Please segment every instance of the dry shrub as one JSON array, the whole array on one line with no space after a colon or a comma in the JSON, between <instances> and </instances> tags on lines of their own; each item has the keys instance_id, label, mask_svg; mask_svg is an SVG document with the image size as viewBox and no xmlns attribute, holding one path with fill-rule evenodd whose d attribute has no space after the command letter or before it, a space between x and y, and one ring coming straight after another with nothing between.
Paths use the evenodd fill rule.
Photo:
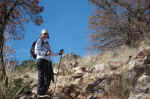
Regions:
<instances>
[{"instance_id":1,"label":"dry shrub","mask_svg":"<svg viewBox=\"0 0 150 99\"><path fill-rule=\"evenodd\" d=\"M110 93L108 93L108 94L101 97L103 99L128 99L123 96L115 96L114 94Z\"/></svg>"},{"instance_id":2,"label":"dry shrub","mask_svg":"<svg viewBox=\"0 0 150 99\"><path fill-rule=\"evenodd\" d=\"M111 78L110 90L107 92L106 93L104 96L108 98L105 99L128 99L130 92L132 88L131 83L130 84L129 79L125 79L123 75L115 74L113 74Z\"/></svg>"},{"instance_id":3,"label":"dry shrub","mask_svg":"<svg viewBox=\"0 0 150 99\"><path fill-rule=\"evenodd\" d=\"M137 53L137 49L136 48L132 48L125 46L121 46L121 47L115 50L101 52L98 57L99 57L99 61L101 61L101 63L105 63L106 64L110 61L118 61L124 63L126 63L127 59L128 61L129 56L132 56L136 54Z\"/></svg>"}]
</instances>

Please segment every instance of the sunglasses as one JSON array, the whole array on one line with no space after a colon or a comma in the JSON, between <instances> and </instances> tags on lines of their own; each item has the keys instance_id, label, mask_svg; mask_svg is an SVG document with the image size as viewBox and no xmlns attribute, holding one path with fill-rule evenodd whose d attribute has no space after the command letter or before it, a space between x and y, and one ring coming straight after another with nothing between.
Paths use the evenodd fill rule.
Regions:
<instances>
[{"instance_id":1,"label":"sunglasses","mask_svg":"<svg viewBox=\"0 0 150 99\"><path fill-rule=\"evenodd\" d=\"M47 38L49 38L49 34L48 33L44 33L43 35L47 35Z\"/></svg>"},{"instance_id":2,"label":"sunglasses","mask_svg":"<svg viewBox=\"0 0 150 99\"><path fill-rule=\"evenodd\" d=\"M44 33L43 35L48 35L48 33Z\"/></svg>"}]
</instances>

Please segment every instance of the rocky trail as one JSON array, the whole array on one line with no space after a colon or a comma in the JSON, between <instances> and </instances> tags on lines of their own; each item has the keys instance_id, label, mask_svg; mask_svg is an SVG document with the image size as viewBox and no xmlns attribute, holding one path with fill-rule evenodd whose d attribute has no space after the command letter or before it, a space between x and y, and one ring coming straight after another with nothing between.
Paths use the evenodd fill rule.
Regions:
<instances>
[{"instance_id":1,"label":"rocky trail","mask_svg":"<svg viewBox=\"0 0 150 99\"><path fill-rule=\"evenodd\" d=\"M75 54L68 54L64 56L62 61L59 75L55 75L57 74L58 63L54 64L55 79L57 78L56 90L55 87L55 83L51 83L48 94L51 95L55 88L55 94L53 94L53 98L48 98L51 99L150 99L150 50L148 47L137 52L133 56L129 56L125 63L123 62L118 59L113 59L109 61L105 62L100 61L102 57L95 56L81 57ZM23 94L20 97L20 99L36 99L36 90L37 72L28 73L29 77L35 83L30 85L35 85L31 91L31 95Z\"/></svg>"}]
</instances>

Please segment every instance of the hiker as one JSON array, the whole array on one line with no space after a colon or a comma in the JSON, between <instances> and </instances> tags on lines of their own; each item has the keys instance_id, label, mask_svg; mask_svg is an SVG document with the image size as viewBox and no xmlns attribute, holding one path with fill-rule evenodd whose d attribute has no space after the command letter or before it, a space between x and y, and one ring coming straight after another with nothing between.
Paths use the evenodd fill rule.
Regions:
<instances>
[{"instance_id":1,"label":"hiker","mask_svg":"<svg viewBox=\"0 0 150 99\"><path fill-rule=\"evenodd\" d=\"M38 75L38 81L37 96L39 97L46 96L46 94L50 85L51 81L55 82L54 81L54 74L53 72L52 63L50 59L50 56L56 56L64 54L61 52L57 53L53 53L51 50L50 46L47 40L48 38L49 40L49 35L47 30L45 29L43 29L41 33L40 38L36 41L35 46L35 51L34 49L36 56L37 54L36 59L37 63Z\"/></svg>"}]
</instances>

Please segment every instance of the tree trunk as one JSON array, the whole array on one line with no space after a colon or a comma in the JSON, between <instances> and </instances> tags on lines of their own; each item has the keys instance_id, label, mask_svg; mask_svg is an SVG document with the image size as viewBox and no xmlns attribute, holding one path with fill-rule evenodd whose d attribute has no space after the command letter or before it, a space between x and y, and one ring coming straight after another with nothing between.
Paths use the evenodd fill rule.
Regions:
<instances>
[{"instance_id":1,"label":"tree trunk","mask_svg":"<svg viewBox=\"0 0 150 99\"><path fill-rule=\"evenodd\" d=\"M7 9L5 8L7 8L5 4L3 8L3 10L2 8L4 15L2 17L1 21L2 19L2 21L0 29L0 82L1 80L6 87L8 86L8 78L6 74L6 71L4 62L3 53L5 40L4 33L6 27L7 21L9 16L7 16L7 11L6 13Z\"/></svg>"},{"instance_id":2,"label":"tree trunk","mask_svg":"<svg viewBox=\"0 0 150 99\"><path fill-rule=\"evenodd\" d=\"M1 32L0 35L0 42L1 40L0 45L0 80L4 82L3 83L6 85L4 86L8 86L8 78L6 74L5 66L4 62L3 53L4 41L5 41L3 36Z\"/></svg>"}]
</instances>

